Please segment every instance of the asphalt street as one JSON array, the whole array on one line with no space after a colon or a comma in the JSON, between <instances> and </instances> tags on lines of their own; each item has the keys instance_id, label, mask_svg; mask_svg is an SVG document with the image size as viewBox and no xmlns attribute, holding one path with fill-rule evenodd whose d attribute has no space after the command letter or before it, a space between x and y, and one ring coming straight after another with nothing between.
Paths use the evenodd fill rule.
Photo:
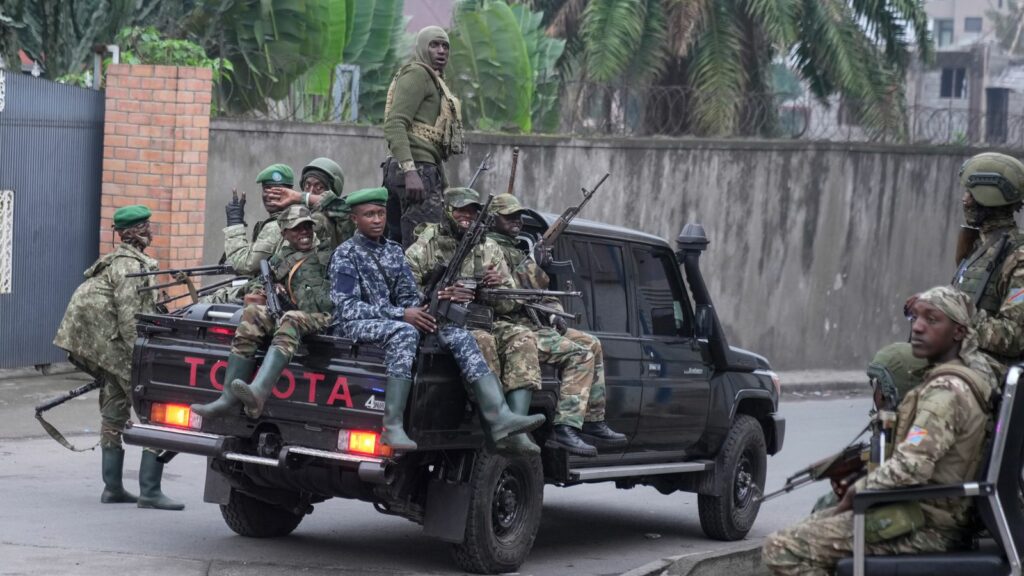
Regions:
<instances>
[{"instance_id":1,"label":"asphalt street","mask_svg":"<svg viewBox=\"0 0 1024 576\"><path fill-rule=\"evenodd\" d=\"M31 405L84 382L82 375L70 375L0 380L0 575L110 575L114 574L275 576L282 575L371 574L375 575L458 574L444 544L421 535L419 526L399 518L380 515L367 503L339 500L319 504L291 536L270 541L237 537L222 521L218 506L202 502L205 459L183 454L168 465L163 484L166 493L187 503L184 512L145 511L130 505L100 505L99 451L71 453L47 437L33 418ZM542 525L531 556L521 569L521 575L619 574L663 557L730 546L704 538L699 525L695 495L679 493L666 496L647 486L618 491L611 483L568 488L546 487ZM768 491L781 486L786 476L810 462L840 449L865 424L869 398L861 396L787 402L781 408L788 421L784 452L769 460ZM804 516L827 486L819 484L765 504L749 539L757 539ZM97 440L96 391L48 412L49 418L79 446L89 446ZM129 446L124 481L133 491L137 486L139 449Z\"/></svg>"}]
</instances>

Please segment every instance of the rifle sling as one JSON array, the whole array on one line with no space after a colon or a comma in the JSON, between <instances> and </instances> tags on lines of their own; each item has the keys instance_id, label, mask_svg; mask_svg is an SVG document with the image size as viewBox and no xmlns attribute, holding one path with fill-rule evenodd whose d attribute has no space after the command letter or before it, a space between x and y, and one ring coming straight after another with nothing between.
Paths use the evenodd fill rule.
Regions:
<instances>
[{"instance_id":1,"label":"rifle sling","mask_svg":"<svg viewBox=\"0 0 1024 576\"><path fill-rule=\"evenodd\" d=\"M66 448L74 452L81 452L94 450L99 444L99 441L87 448L77 448L69 441L65 437L58 429L51 424L47 422L43 416L43 412L52 408L59 404L35 411L35 417L50 437ZM102 383L97 379L93 384L97 384L96 388L102 387ZM81 367L77 362L71 361L77 367ZM61 402L72 399L70 396Z\"/></svg>"},{"instance_id":2,"label":"rifle sling","mask_svg":"<svg viewBox=\"0 0 1024 576\"><path fill-rule=\"evenodd\" d=\"M293 306L299 306L292 289L292 280L295 274L301 266L310 256L306 256L297 261L291 268L287 276L286 291Z\"/></svg>"}]
</instances>

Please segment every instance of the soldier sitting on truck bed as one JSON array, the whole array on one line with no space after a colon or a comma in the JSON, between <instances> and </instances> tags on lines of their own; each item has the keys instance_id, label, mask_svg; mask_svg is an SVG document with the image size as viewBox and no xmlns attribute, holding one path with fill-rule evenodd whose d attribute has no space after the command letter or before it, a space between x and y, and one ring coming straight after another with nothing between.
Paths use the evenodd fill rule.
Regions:
<instances>
[{"instance_id":1,"label":"soldier sitting on truck bed","mask_svg":"<svg viewBox=\"0 0 1024 576\"><path fill-rule=\"evenodd\" d=\"M397 451L416 450L417 444L405 434L403 416L413 381L412 369L421 333L438 333L440 344L453 354L463 376L474 392L486 430L496 443L510 435L532 430L542 425L545 417L514 414L505 402L497 376L488 368L474 339L467 331L451 324L440 326L421 304L417 285L399 244L383 237L386 221L387 189L377 188L352 193L347 198L357 230L354 236L340 246L333 256L330 269L332 284L331 296L342 333L356 342L373 343L384 348L387 376L384 427L380 442ZM439 291L438 298L457 300L472 299L472 293L463 288L449 287Z\"/></svg>"},{"instance_id":2,"label":"soldier sitting on truck bed","mask_svg":"<svg viewBox=\"0 0 1024 576\"><path fill-rule=\"evenodd\" d=\"M473 329L472 333L491 370L500 375L506 395L506 400L514 412L523 415L528 414L530 394L541 387L541 375L535 334L528 327L499 318L489 330ZM405 251L417 285L423 285L437 264L450 260L462 236L478 215L482 207L479 194L471 188L449 188L444 193L444 210L440 223L425 224L417 228L417 241ZM485 238L462 264L461 277L475 282L482 287L515 288L514 283L498 246L491 240ZM505 440L498 447L499 451L517 454L539 453L540 449L524 433ZM511 299L489 303L496 314L512 314L522 306Z\"/></svg>"},{"instance_id":3,"label":"soldier sitting on truck bed","mask_svg":"<svg viewBox=\"0 0 1024 576\"><path fill-rule=\"evenodd\" d=\"M239 402L245 405L245 414L254 419L261 415L264 403L304 336L320 331L331 323L333 307L328 291L327 269L331 255L330 246L318 243L313 231L314 222L307 207L296 205L289 208L277 219L286 242L269 261L276 289L282 291L290 309L275 321L266 305L266 295L251 291L246 297L247 304L233 339L221 396L209 404L191 406L193 411L205 417L222 414L235 408ZM258 372L250 385L246 381L254 368L256 351L272 336L272 340Z\"/></svg>"},{"instance_id":4,"label":"soldier sitting on truck bed","mask_svg":"<svg viewBox=\"0 0 1024 576\"><path fill-rule=\"evenodd\" d=\"M582 456L597 456L597 448L586 441L596 442L603 448L613 449L625 447L628 442L626 436L611 429L605 422L605 385L602 347L599 339L590 334L568 327L564 318L555 314L542 318L540 313L529 314L524 309L506 318L518 324L532 327L536 335L540 361L560 368L561 382L558 407L552 435L545 444L550 447L565 449L570 453ZM524 209L513 195L505 193L494 197L490 209L495 216L493 230L488 235L500 248L517 287L548 290L549 278L534 259L529 259L515 243L522 228L522 213ZM524 402L528 408L530 402L528 389L523 399L512 400L521 391L508 392L510 406ZM544 304L561 311L561 304L554 298ZM550 261L550 254L546 252L538 257Z\"/></svg>"}]
</instances>

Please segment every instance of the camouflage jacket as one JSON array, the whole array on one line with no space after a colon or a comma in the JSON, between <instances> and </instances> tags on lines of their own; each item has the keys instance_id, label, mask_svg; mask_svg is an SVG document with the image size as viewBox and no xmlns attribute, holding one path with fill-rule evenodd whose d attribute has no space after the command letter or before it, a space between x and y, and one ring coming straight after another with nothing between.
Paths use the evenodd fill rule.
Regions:
<instances>
[{"instance_id":1,"label":"camouflage jacket","mask_svg":"<svg viewBox=\"0 0 1024 576\"><path fill-rule=\"evenodd\" d=\"M136 314L155 312L156 291L137 292L137 288L150 285L151 277L126 278L129 273L157 270L157 261L130 245L122 243L112 252L102 257L84 272L85 280L73 293L53 343L72 354L104 367L116 376L128 381L130 377L132 351L136 336Z\"/></svg>"},{"instance_id":2,"label":"camouflage jacket","mask_svg":"<svg viewBox=\"0 0 1024 576\"><path fill-rule=\"evenodd\" d=\"M426 224L419 233L416 241L406 250L405 255L410 267L416 284L422 289L431 272L437 264L449 261L457 248L458 240L448 233L447 229L437 224ZM474 247L472 254L462 263L461 278L481 278L489 267L493 266L504 277L500 288L516 288L515 284L500 248L492 239L485 237L481 243ZM511 300L501 300L490 303L497 314L509 314L521 307Z\"/></svg>"},{"instance_id":3,"label":"camouflage jacket","mask_svg":"<svg viewBox=\"0 0 1024 576\"><path fill-rule=\"evenodd\" d=\"M247 237L245 225L241 224L232 225L223 229L224 235L224 252L227 263L233 267L238 275L256 276L259 272L259 264L261 260L268 259L275 253L282 244L283 240L280 228L277 221L277 214L273 214L266 220L260 221L255 225L251 242Z\"/></svg>"},{"instance_id":4,"label":"camouflage jacket","mask_svg":"<svg viewBox=\"0 0 1024 576\"><path fill-rule=\"evenodd\" d=\"M958 375L934 375L947 364L940 364L931 369L922 383L905 395L898 408L897 430L894 437L897 441L891 458L857 483L857 489L889 489L916 485L961 483L976 480L990 419L987 408L982 406L968 382ZM969 525L970 499L949 498L922 502L922 506L928 526L945 530L961 530ZM987 398L995 385L991 379L980 376L974 379L980 395ZM963 363L958 360L950 363L962 367Z\"/></svg>"},{"instance_id":5,"label":"camouflage jacket","mask_svg":"<svg viewBox=\"0 0 1024 576\"><path fill-rule=\"evenodd\" d=\"M330 246L325 243L318 244L309 252L298 252L287 243L283 243L268 263L275 280L285 289L293 309L309 313L317 312L332 313L334 308L333 303L330 298L330 282L327 274L332 252Z\"/></svg>"},{"instance_id":6,"label":"camouflage jacket","mask_svg":"<svg viewBox=\"0 0 1024 576\"><path fill-rule=\"evenodd\" d=\"M318 203L312 208L312 217L315 223L315 234L333 250L353 236L355 232L355 226L350 217L351 211L350 207L333 190L328 190L322 194Z\"/></svg>"},{"instance_id":7,"label":"camouflage jacket","mask_svg":"<svg viewBox=\"0 0 1024 576\"><path fill-rule=\"evenodd\" d=\"M487 235L499 247L512 276L516 288L523 288L541 290L549 290L550 278L544 271L532 258L528 258L524 252L517 246L513 239L503 234L492 232ZM557 298L544 298L543 305L565 311L562 305ZM524 311L520 311L512 318L519 323L534 323Z\"/></svg>"},{"instance_id":8,"label":"camouflage jacket","mask_svg":"<svg viewBox=\"0 0 1024 576\"><path fill-rule=\"evenodd\" d=\"M332 282L331 297L335 305L336 318L341 322L379 319L402 320L406 308L417 306L420 300L416 282L399 244L390 240L374 241L357 232L354 236L341 245L333 255L330 268Z\"/></svg>"}]
</instances>

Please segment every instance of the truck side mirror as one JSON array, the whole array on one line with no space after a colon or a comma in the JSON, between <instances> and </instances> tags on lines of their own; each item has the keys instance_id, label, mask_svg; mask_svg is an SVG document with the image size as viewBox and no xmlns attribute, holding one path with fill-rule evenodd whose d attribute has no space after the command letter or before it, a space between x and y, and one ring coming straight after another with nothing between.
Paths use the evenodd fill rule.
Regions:
<instances>
[{"instance_id":1,"label":"truck side mirror","mask_svg":"<svg viewBox=\"0 0 1024 576\"><path fill-rule=\"evenodd\" d=\"M695 311L694 324L695 326L694 331L696 339L710 340L714 329L714 314L713 307L709 305L698 305Z\"/></svg>"}]
</instances>

